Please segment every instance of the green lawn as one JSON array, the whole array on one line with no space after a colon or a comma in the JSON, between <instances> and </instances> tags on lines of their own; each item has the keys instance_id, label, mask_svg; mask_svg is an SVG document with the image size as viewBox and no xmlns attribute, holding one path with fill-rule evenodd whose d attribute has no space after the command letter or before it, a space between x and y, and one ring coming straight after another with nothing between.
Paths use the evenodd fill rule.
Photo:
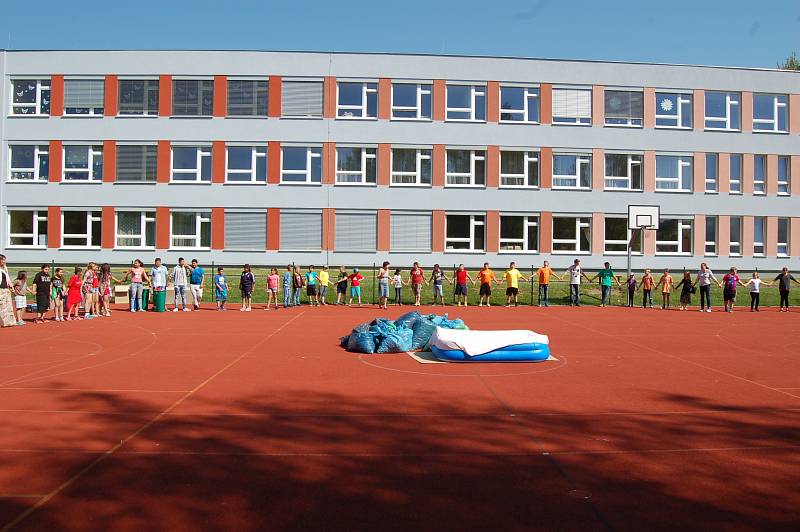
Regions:
<instances>
[{"instance_id":1,"label":"green lawn","mask_svg":"<svg viewBox=\"0 0 800 532\"><path fill-rule=\"evenodd\" d=\"M360 270L365 278L362 282L362 302L367 305L377 301L377 281L367 267ZM239 303L241 299L238 287L239 276L242 270L238 267L226 267L225 272L229 286L228 303ZM550 284L550 305L567 305L569 292L568 283L555 281ZM253 268L257 281L254 297L254 303L261 304L266 302L266 277L270 267ZM584 281L581 287L581 304L591 306L600 305L600 290L597 283L588 284ZM521 305L538 304L538 284L521 283L518 300ZM761 298L761 306L778 306L779 300L777 286L767 287L762 285ZM491 305L505 305L505 284L492 287ZM204 297L205 302L214 302L211 267L206 269ZM626 305L627 294L615 287L612 292L612 305ZM28 273L30 283L38 270L38 266L29 266L17 267L9 266L9 271L13 278L19 269L25 269ZM749 306L750 298L747 289L740 287L737 298L737 304L741 306ZM423 304L431 304L433 300L433 286L424 286L421 299ZM469 284L468 301L470 305L478 305L478 287ZM790 305L800 307L800 287L793 287L790 297ZM716 306L722 306L722 290L714 286L712 290L712 303ZM454 305L453 286L445 282L445 304ZM410 287L406 285L403 289L403 304L413 304L413 295ZM327 303L335 302L336 291L334 286L328 288ZM120 279L127 269L123 267L113 267L114 276ZM672 297L672 306L678 306L680 291L674 291ZM659 306L661 301L661 293L654 293L654 305ZM772 281L776 273L762 273L763 279ZM699 305L699 293L692 295L692 305ZM641 305L642 293L638 290L635 301L637 305ZM331 268L331 280L335 281L338 268ZM279 304L283 302L282 283L279 289ZM394 302L394 290L390 285L390 303ZM739 273L744 281L750 278L750 273ZM301 302L307 303L308 299L303 288ZM74 266L64 267L64 271L71 274ZM473 279L477 278L477 270L470 270ZM521 271L526 277L530 277L530 270ZM408 267L402 271L405 279L408 274ZM496 276L501 277L503 271L495 270ZM281 276L286 266L277 270ZM452 278L452 271L446 271L447 276ZM677 283L680 275L673 275ZM428 276L431 270L425 269ZM640 271L636 278L641 278Z\"/></svg>"}]
</instances>

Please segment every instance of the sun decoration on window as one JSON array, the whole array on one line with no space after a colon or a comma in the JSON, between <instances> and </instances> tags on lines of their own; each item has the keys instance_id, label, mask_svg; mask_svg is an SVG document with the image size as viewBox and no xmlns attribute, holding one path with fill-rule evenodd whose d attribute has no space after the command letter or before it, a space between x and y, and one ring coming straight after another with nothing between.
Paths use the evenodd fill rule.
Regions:
<instances>
[{"instance_id":1,"label":"sun decoration on window","mask_svg":"<svg viewBox=\"0 0 800 532\"><path fill-rule=\"evenodd\" d=\"M622 102L620 98L615 96L616 97L612 97L609 101L609 107L613 110L617 110L618 112L622 106Z\"/></svg>"},{"instance_id":2,"label":"sun decoration on window","mask_svg":"<svg viewBox=\"0 0 800 532\"><path fill-rule=\"evenodd\" d=\"M660 106L663 111L668 112L672 111L673 107L673 104L671 100L667 98L666 98L661 101Z\"/></svg>"}]
</instances>

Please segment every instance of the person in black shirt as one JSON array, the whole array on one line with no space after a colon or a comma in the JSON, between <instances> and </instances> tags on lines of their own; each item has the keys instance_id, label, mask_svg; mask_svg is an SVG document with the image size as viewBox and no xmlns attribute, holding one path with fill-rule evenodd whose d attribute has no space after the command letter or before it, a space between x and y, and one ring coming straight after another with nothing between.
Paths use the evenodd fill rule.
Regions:
<instances>
[{"instance_id":1,"label":"person in black shirt","mask_svg":"<svg viewBox=\"0 0 800 532\"><path fill-rule=\"evenodd\" d=\"M773 280L778 281L778 285L780 296L780 312L784 311L788 312L789 308L789 295L791 282L795 282L796 284L800 284L789 272L788 267L783 267L781 272Z\"/></svg>"},{"instance_id":2,"label":"person in black shirt","mask_svg":"<svg viewBox=\"0 0 800 532\"><path fill-rule=\"evenodd\" d=\"M34 280L37 310L37 317L34 322L43 323L45 314L50 309L51 289L50 265L43 264L39 272L35 275Z\"/></svg>"}]
</instances>

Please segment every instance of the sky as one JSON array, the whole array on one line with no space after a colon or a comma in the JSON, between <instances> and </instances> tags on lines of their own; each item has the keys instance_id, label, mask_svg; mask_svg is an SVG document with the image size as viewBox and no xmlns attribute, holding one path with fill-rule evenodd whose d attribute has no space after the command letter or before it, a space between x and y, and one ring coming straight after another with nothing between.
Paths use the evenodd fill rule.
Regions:
<instances>
[{"instance_id":1,"label":"sky","mask_svg":"<svg viewBox=\"0 0 800 532\"><path fill-rule=\"evenodd\" d=\"M668 2L580 0L460 0L456 1L382 0L295 0L291 1L247 0L36 0L33 4L22 0L0 0L0 48L15 49L231 49L387 52L508 56L697 64L772 68L794 50L800 53L800 0L672 0Z\"/></svg>"}]
</instances>

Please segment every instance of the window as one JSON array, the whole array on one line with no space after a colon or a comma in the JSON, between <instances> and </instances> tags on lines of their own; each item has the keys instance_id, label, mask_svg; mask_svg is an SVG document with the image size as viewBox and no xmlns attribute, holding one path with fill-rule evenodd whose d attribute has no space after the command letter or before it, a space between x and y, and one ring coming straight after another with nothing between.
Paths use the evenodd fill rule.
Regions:
<instances>
[{"instance_id":1,"label":"window","mask_svg":"<svg viewBox=\"0 0 800 532\"><path fill-rule=\"evenodd\" d=\"M281 149L282 155L281 183L321 183L322 168L321 155L321 148L317 147L292 147L288 146Z\"/></svg>"},{"instance_id":2,"label":"window","mask_svg":"<svg viewBox=\"0 0 800 532\"><path fill-rule=\"evenodd\" d=\"M757 154L754 157L754 169L753 178L754 194L761 195L766 194L767 166L767 155Z\"/></svg>"},{"instance_id":3,"label":"window","mask_svg":"<svg viewBox=\"0 0 800 532\"><path fill-rule=\"evenodd\" d=\"M83 248L94 247L100 247L101 243L101 211L76 211L66 210L62 212L62 246L67 247L79 247Z\"/></svg>"},{"instance_id":4,"label":"window","mask_svg":"<svg viewBox=\"0 0 800 532\"><path fill-rule=\"evenodd\" d=\"M336 184L375 184L377 171L376 164L376 148L349 147L336 147Z\"/></svg>"},{"instance_id":5,"label":"window","mask_svg":"<svg viewBox=\"0 0 800 532\"><path fill-rule=\"evenodd\" d=\"M7 214L8 218L8 247L38 247L43 248L47 246L47 210L38 211L22 210L9 210Z\"/></svg>"},{"instance_id":6,"label":"window","mask_svg":"<svg viewBox=\"0 0 800 532\"><path fill-rule=\"evenodd\" d=\"M591 100L592 94L591 89L578 89L554 88L552 92L552 120L553 124L572 124L591 125Z\"/></svg>"},{"instance_id":7,"label":"window","mask_svg":"<svg viewBox=\"0 0 800 532\"><path fill-rule=\"evenodd\" d=\"M282 83L282 93L281 97L282 113L282 117L291 118L321 118L323 114L323 81L288 81L284 80Z\"/></svg>"},{"instance_id":8,"label":"window","mask_svg":"<svg viewBox=\"0 0 800 532\"><path fill-rule=\"evenodd\" d=\"M485 86L463 85L458 85L448 84L446 88L447 89L446 102L446 120L473 121L485 121L486 103Z\"/></svg>"},{"instance_id":9,"label":"window","mask_svg":"<svg viewBox=\"0 0 800 532\"><path fill-rule=\"evenodd\" d=\"M267 214L263 211L233 211L225 210L224 237L225 249L238 250L257 250L262 251L266 249L267 231Z\"/></svg>"},{"instance_id":10,"label":"window","mask_svg":"<svg viewBox=\"0 0 800 532\"><path fill-rule=\"evenodd\" d=\"M763 94L754 94L753 122L753 131L776 132L780 132L784 133L788 131L787 123L788 113L788 97L785 95Z\"/></svg>"},{"instance_id":11,"label":"window","mask_svg":"<svg viewBox=\"0 0 800 532\"><path fill-rule=\"evenodd\" d=\"M210 248L211 244L211 212L190 212L178 211L171 213L171 247L175 249L195 249Z\"/></svg>"},{"instance_id":12,"label":"window","mask_svg":"<svg viewBox=\"0 0 800 532\"><path fill-rule=\"evenodd\" d=\"M266 183L267 179L267 146L232 146L226 147L226 181L230 183Z\"/></svg>"},{"instance_id":13,"label":"window","mask_svg":"<svg viewBox=\"0 0 800 532\"><path fill-rule=\"evenodd\" d=\"M159 103L159 83L158 79L141 80L123 79L119 81L119 115L128 116L157 116Z\"/></svg>"},{"instance_id":14,"label":"window","mask_svg":"<svg viewBox=\"0 0 800 532\"><path fill-rule=\"evenodd\" d=\"M604 94L605 114L605 125L616 126L643 127L643 93L636 91L605 90Z\"/></svg>"},{"instance_id":15,"label":"window","mask_svg":"<svg viewBox=\"0 0 800 532\"><path fill-rule=\"evenodd\" d=\"M63 177L65 181L102 181L103 169L103 145L88 146L84 145L65 145L63 148L64 155L63 160Z\"/></svg>"},{"instance_id":16,"label":"window","mask_svg":"<svg viewBox=\"0 0 800 532\"><path fill-rule=\"evenodd\" d=\"M431 149L392 148L391 181L392 185L431 185Z\"/></svg>"},{"instance_id":17,"label":"window","mask_svg":"<svg viewBox=\"0 0 800 532\"><path fill-rule=\"evenodd\" d=\"M655 96L656 100L656 110L655 121L656 127L671 128L692 128L692 112L693 98L691 94L681 93L657 92Z\"/></svg>"},{"instance_id":18,"label":"window","mask_svg":"<svg viewBox=\"0 0 800 532\"><path fill-rule=\"evenodd\" d=\"M790 256L790 218L778 218L777 222L778 224L777 251L777 255L780 257L786 257Z\"/></svg>"},{"instance_id":19,"label":"window","mask_svg":"<svg viewBox=\"0 0 800 532\"><path fill-rule=\"evenodd\" d=\"M267 116L268 110L268 80L263 80L227 79L227 114L230 116L259 116L263 117Z\"/></svg>"},{"instance_id":20,"label":"window","mask_svg":"<svg viewBox=\"0 0 800 532\"><path fill-rule=\"evenodd\" d=\"M604 254L627 254L628 245L630 241L632 254L642 254L642 246L641 229L631 230L628 227L628 219L624 217L606 216L604 220Z\"/></svg>"},{"instance_id":21,"label":"window","mask_svg":"<svg viewBox=\"0 0 800 532\"><path fill-rule=\"evenodd\" d=\"M730 216L729 237L729 256L741 256L742 252L742 217L738 216Z\"/></svg>"},{"instance_id":22,"label":"window","mask_svg":"<svg viewBox=\"0 0 800 532\"><path fill-rule=\"evenodd\" d=\"M729 92L705 92L705 129L737 131L740 129L740 106L739 108L740 97L739 93Z\"/></svg>"},{"instance_id":23,"label":"window","mask_svg":"<svg viewBox=\"0 0 800 532\"><path fill-rule=\"evenodd\" d=\"M553 216L553 237L552 242L554 254L577 253L590 253L591 231L591 217L579 217Z\"/></svg>"},{"instance_id":24,"label":"window","mask_svg":"<svg viewBox=\"0 0 800 532\"><path fill-rule=\"evenodd\" d=\"M156 182L157 178L157 147L154 145L135 145L117 144L116 182Z\"/></svg>"},{"instance_id":25,"label":"window","mask_svg":"<svg viewBox=\"0 0 800 532\"><path fill-rule=\"evenodd\" d=\"M446 214L445 246L445 250L475 251L483 251L485 239L485 215L454 215Z\"/></svg>"},{"instance_id":26,"label":"window","mask_svg":"<svg viewBox=\"0 0 800 532\"><path fill-rule=\"evenodd\" d=\"M500 122L509 122L538 123L540 119L539 116L539 87L528 87L500 86Z\"/></svg>"},{"instance_id":27,"label":"window","mask_svg":"<svg viewBox=\"0 0 800 532\"><path fill-rule=\"evenodd\" d=\"M335 239L334 246L337 251L354 252L375 252L377 240L377 217L375 211L369 212L344 212L337 210L335 214Z\"/></svg>"},{"instance_id":28,"label":"window","mask_svg":"<svg viewBox=\"0 0 800 532\"><path fill-rule=\"evenodd\" d=\"M693 174L692 165L692 156L656 155L656 191L683 192L692 192L692 187Z\"/></svg>"},{"instance_id":29,"label":"window","mask_svg":"<svg viewBox=\"0 0 800 532\"><path fill-rule=\"evenodd\" d=\"M172 181L181 182L210 182L212 170L211 151L211 147L172 147Z\"/></svg>"},{"instance_id":30,"label":"window","mask_svg":"<svg viewBox=\"0 0 800 532\"><path fill-rule=\"evenodd\" d=\"M538 230L538 216L528 216L500 215L500 230L499 251L526 252L537 252L539 239Z\"/></svg>"},{"instance_id":31,"label":"window","mask_svg":"<svg viewBox=\"0 0 800 532\"><path fill-rule=\"evenodd\" d=\"M662 219L660 221L659 228L656 232L656 254L681 254L688 255L692 254L692 220L686 219Z\"/></svg>"},{"instance_id":32,"label":"window","mask_svg":"<svg viewBox=\"0 0 800 532\"><path fill-rule=\"evenodd\" d=\"M392 119L405 120L431 120L431 84L396 83L392 83Z\"/></svg>"},{"instance_id":33,"label":"window","mask_svg":"<svg viewBox=\"0 0 800 532\"><path fill-rule=\"evenodd\" d=\"M766 227L766 217L754 217L753 238L753 252L754 256L765 256Z\"/></svg>"},{"instance_id":34,"label":"window","mask_svg":"<svg viewBox=\"0 0 800 532\"><path fill-rule=\"evenodd\" d=\"M339 82L337 85L338 90L337 105L337 117L342 118L377 118L377 83L347 82Z\"/></svg>"},{"instance_id":35,"label":"window","mask_svg":"<svg viewBox=\"0 0 800 532\"><path fill-rule=\"evenodd\" d=\"M321 251L322 240L322 215L320 211L312 212L303 211L293 212L281 209L280 216L280 246L282 251Z\"/></svg>"},{"instance_id":36,"label":"window","mask_svg":"<svg viewBox=\"0 0 800 532\"><path fill-rule=\"evenodd\" d=\"M553 154L553 188L591 188L591 154Z\"/></svg>"},{"instance_id":37,"label":"window","mask_svg":"<svg viewBox=\"0 0 800 532\"><path fill-rule=\"evenodd\" d=\"M64 111L65 115L92 115L90 116L102 115L104 111L104 88L105 84L103 79L66 79L64 83Z\"/></svg>"},{"instance_id":38,"label":"window","mask_svg":"<svg viewBox=\"0 0 800 532\"><path fill-rule=\"evenodd\" d=\"M605 189L630 190L642 190L642 156L634 154L623 154L607 153L605 156Z\"/></svg>"},{"instance_id":39,"label":"window","mask_svg":"<svg viewBox=\"0 0 800 532\"><path fill-rule=\"evenodd\" d=\"M716 255L717 253L718 220L716 216L706 216L705 221L705 232L704 255Z\"/></svg>"},{"instance_id":40,"label":"window","mask_svg":"<svg viewBox=\"0 0 800 532\"><path fill-rule=\"evenodd\" d=\"M11 109L11 115L49 115L50 111L50 79L15 79L11 81L12 98Z\"/></svg>"},{"instance_id":41,"label":"window","mask_svg":"<svg viewBox=\"0 0 800 532\"><path fill-rule=\"evenodd\" d=\"M777 195L790 195L791 191L790 186L790 156L778 156Z\"/></svg>"},{"instance_id":42,"label":"window","mask_svg":"<svg viewBox=\"0 0 800 532\"><path fill-rule=\"evenodd\" d=\"M446 186L485 186L485 151L452 149L447 151L446 174Z\"/></svg>"},{"instance_id":43,"label":"window","mask_svg":"<svg viewBox=\"0 0 800 532\"><path fill-rule=\"evenodd\" d=\"M539 186L539 152L531 151L502 150L500 153L500 187L505 188L533 188Z\"/></svg>"},{"instance_id":44,"label":"window","mask_svg":"<svg viewBox=\"0 0 800 532\"><path fill-rule=\"evenodd\" d=\"M22 180L47 181L49 176L49 145L12 145L8 147L10 152L9 159L10 163L9 174L9 180Z\"/></svg>"},{"instance_id":45,"label":"window","mask_svg":"<svg viewBox=\"0 0 800 532\"><path fill-rule=\"evenodd\" d=\"M740 194L742 190L743 158L742 154L730 154L730 164L729 187L730 193Z\"/></svg>"},{"instance_id":46,"label":"window","mask_svg":"<svg viewBox=\"0 0 800 532\"><path fill-rule=\"evenodd\" d=\"M719 161L718 153L706 153L705 193L718 193Z\"/></svg>"},{"instance_id":47,"label":"window","mask_svg":"<svg viewBox=\"0 0 800 532\"><path fill-rule=\"evenodd\" d=\"M213 80L207 79L177 79L173 81L173 116L211 116L213 109Z\"/></svg>"},{"instance_id":48,"label":"window","mask_svg":"<svg viewBox=\"0 0 800 532\"><path fill-rule=\"evenodd\" d=\"M391 244L390 248L392 252L406 252L410 251L427 252L431 251L432 226L430 213L408 213L404 212L398 213L393 212L391 215L391 224L390 228L391 236Z\"/></svg>"},{"instance_id":49,"label":"window","mask_svg":"<svg viewBox=\"0 0 800 532\"><path fill-rule=\"evenodd\" d=\"M116 219L115 248L136 248L140 249L155 248L156 238L156 226L155 211L116 211Z\"/></svg>"}]
</instances>

